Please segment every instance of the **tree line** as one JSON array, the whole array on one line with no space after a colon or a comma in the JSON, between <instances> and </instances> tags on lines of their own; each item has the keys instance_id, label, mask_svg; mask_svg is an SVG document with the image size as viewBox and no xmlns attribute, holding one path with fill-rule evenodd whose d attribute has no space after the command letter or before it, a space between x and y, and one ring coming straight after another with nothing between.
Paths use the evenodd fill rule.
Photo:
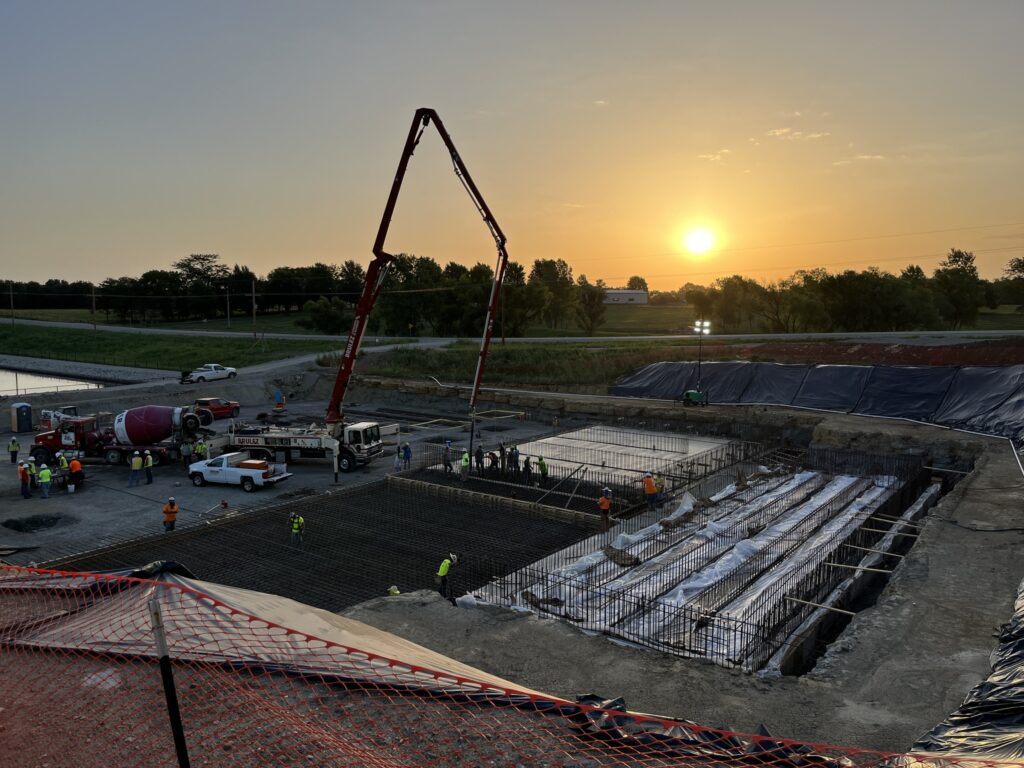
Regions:
<instances>
[{"instance_id":1,"label":"tree line","mask_svg":"<svg viewBox=\"0 0 1024 768\"><path fill-rule=\"evenodd\" d=\"M903 331L971 327L983 306L1024 305L1024 257L1011 258L1001 279L981 280L972 253L954 248L929 276L919 265L909 265L896 275L874 268L832 273L823 268L801 271L775 282L760 282L737 274L706 286L688 283L675 291L652 291L650 303L687 305L695 316L713 320L715 332ZM109 278L98 284L57 280L9 284L17 309L93 309L121 322L175 321L225 316L229 302L234 314L260 313L300 313L300 325L334 335L346 332L365 279L365 270L356 262L275 268L262 278L243 265L226 266L217 254L193 254L174 262L169 270L150 270L137 277ZM371 332L392 335L477 336L481 331L493 280L493 268L481 262L469 267L454 263L443 266L430 257L400 254L391 264L369 326ZM589 336L605 323L606 286L602 280L591 283L585 275L574 276L571 266L563 259L537 259L529 269L517 262L508 263L494 333L518 337L539 324L552 331L580 328ZM632 276L626 288L648 290L643 276Z\"/></svg>"}]
</instances>

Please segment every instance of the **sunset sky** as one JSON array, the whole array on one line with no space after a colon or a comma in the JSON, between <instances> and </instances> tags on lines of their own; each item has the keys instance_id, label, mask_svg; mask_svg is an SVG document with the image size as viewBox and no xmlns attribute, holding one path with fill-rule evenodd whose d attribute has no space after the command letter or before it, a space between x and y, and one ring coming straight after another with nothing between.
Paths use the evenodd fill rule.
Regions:
<instances>
[{"instance_id":1,"label":"sunset sky","mask_svg":"<svg viewBox=\"0 0 1024 768\"><path fill-rule=\"evenodd\" d=\"M898 269L913 261L930 271L952 246L973 250L984 277L997 277L1011 257L1024 255L1024 1L955 2L386 2L5 2L0 5L0 279L97 279L161 268L192 252L214 253L264 274L276 266L356 260L366 264L412 113L420 105L437 109L508 238L511 258L528 265L535 258L565 258L576 272L617 285L638 273L660 290L735 273L771 280L805 267ZM438 138L429 134L414 157L387 247L467 264L494 261L494 245L457 180ZM716 245L701 257L684 253L684 236L695 227L712 231Z\"/></svg>"}]
</instances>

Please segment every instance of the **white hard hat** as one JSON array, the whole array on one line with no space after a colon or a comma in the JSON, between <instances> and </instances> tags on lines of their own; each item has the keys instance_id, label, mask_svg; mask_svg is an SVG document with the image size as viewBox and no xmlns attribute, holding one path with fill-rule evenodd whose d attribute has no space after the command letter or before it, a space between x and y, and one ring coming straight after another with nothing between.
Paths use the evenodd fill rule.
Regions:
<instances>
[{"instance_id":1,"label":"white hard hat","mask_svg":"<svg viewBox=\"0 0 1024 768\"><path fill-rule=\"evenodd\" d=\"M59 457L63 455L63 453L62 451L58 451L56 454L57 457Z\"/></svg>"},{"instance_id":2,"label":"white hard hat","mask_svg":"<svg viewBox=\"0 0 1024 768\"><path fill-rule=\"evenodd\" d=\"M133 455L140 455L140 452L136 450Z\"/></svg>"},{"instance_id":3,"label":"white hard hat","mask_svg":"<svg viewBox=\"0 0 1024 768\"><path fill-rule=\"evenodd\" d=\"M150 450L145 450L144 453L148 455L149 454L151 453Z\"/></svg>"},{"instance_id":4,"label":"white hard hat","mask_svg":"<svg viewBox=\"0 0 1024 768\"><path fill-rule=\"evenodd\" d=\"M173 502L175 501L175 497L171 496L170 498L169 496L169 502Z\"/></svg>"},{"instance_id":5,"label":"white hard hat","mask_svg":"<svg viewBox=\"0 0 1024 768\"><path fill-rule=\"evenodd\" d=\"M33 464L36 460L34 456L30 456L28 459L29 462L33 462Z\"/></svg>"},{"instance_id":6,"label":"white hard hat","mask_svg":"<svg viewBox=\"0 0 1024 768\"><path fill-rule=\"evenodd\" d=\"M47 469L47 465L46 464L42 464L40 468L43 469Z\"/></svg>"}]
</instances>

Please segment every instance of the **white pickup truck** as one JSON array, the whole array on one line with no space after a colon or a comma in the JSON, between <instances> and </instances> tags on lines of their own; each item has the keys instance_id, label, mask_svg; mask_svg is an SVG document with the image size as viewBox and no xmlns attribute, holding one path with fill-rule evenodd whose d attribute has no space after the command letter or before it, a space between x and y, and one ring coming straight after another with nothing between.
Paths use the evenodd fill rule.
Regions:
<instances>
[{"instance_id":1,"label":"white pickup truck","mask_svg":"<svg viewBox=\"0 0 1024 768\"><path fill-rule=\"evenodd\" d=\"M251 492L260 487L273 485L292 476L286 469L285 464L273 464L261 459L251 459L248 453L236 452L224 454L218 457L189 464L189 476L193 484L198 487L210 483L232 484L241 486L244 491Z\"/></svg>"}]
</instances>

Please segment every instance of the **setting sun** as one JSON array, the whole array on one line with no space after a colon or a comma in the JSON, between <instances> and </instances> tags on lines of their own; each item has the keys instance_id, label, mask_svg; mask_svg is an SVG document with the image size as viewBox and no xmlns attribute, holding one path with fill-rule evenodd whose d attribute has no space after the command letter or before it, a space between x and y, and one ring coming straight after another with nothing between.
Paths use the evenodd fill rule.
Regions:
<instances>
[{"instance_id":1,"label":"setting sun","mask_svg":"<svg viewBox=\"0 0 1024 768\"><path fill-rule=\"evenodd\" d=\"M709 251L713 247L715 239L713 233L707 229L692 229L685 235L684 242L687 251L693 254L703 254Z\"/></svg>"}]
</instances>

